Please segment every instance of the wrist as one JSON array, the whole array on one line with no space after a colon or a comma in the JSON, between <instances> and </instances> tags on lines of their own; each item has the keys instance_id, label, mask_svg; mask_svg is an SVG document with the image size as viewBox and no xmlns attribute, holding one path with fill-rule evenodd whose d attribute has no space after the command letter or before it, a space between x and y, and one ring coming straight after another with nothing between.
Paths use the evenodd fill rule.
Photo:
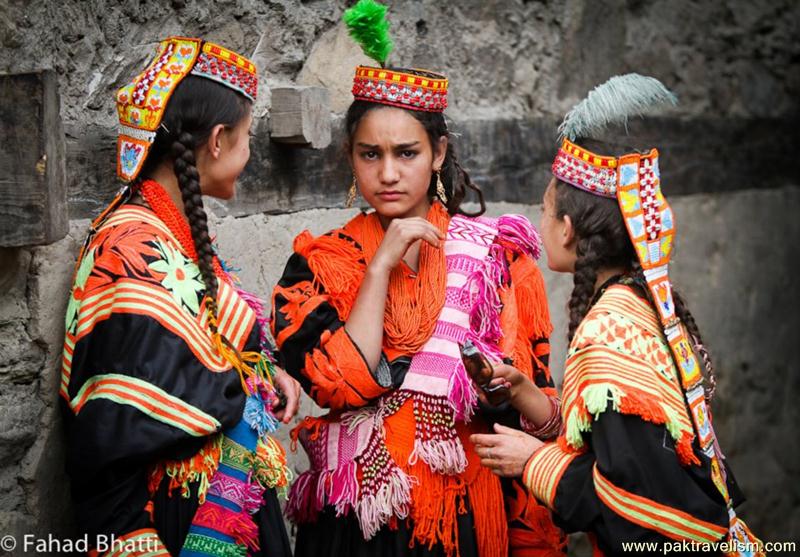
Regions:
<instances>
[{"instance_id":1,"label":"wrist","mask_svg":"<svg viewBox=\"0 0 800 557\"><path fill-rule=\"evenodd\" d=\"M369 275L378 278L388 277L391 273L392 267L388 265L377 259L373 259L367 267L366 272Z\"/></svg>"},{"instance_id":2,"label":"wrist","mask_svg":"<svg viewBox=\"0 0 800 557\"><path fill-rule=\"evenodd\" d=\"M510 400L513 402L533 396L535 396L535 391L538 391L532 383L528 381L521 381L518 383L512 384L510 388Z\"/></svg>"}]
</instances>

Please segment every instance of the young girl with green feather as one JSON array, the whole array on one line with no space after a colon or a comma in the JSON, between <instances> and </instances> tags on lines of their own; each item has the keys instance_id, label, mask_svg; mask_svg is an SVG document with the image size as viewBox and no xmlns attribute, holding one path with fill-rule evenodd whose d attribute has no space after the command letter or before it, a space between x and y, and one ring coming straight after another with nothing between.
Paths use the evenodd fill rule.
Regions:
<instances>
[{"instance_id":1,"label":"young girl with green feather","mask_svg":"<svg viewBox=\"0 0 800 557\"><path fill-rule=\"evenodd\" d=\"M629 118L659 104L675 103L675 97L656 79L631 74L613 78L593 91L567 115L560 129L564 141L552 166L553 177L545 193L541 230L550 269L574 274L574 286L569 303L569 347L562 393L564 428L557 441L545 443L522 433L474 436L483 464L506 475L519 460L528 460L522 477L533 495L553 510L557 524L567 531L589 531L602 555L625 554L625 542L655 542L648 553L663 552L670 548L694 553L759 555L759 544L733 510L743 499L715 437L707 405L715 384L710 361L693 317L669 281L668 266L675 228L672 211L661 192L657 150L614 146L631 139L625 137L608 139L607 126L624 126ZM511 365L495 369L496 382L507 384L522 413L531 383ZM700 372L699 357L706 366L706 377ZM606 143L587 138L603 134Z\"/></svg>"},{"instance_id":2,"label":"young girl with green feather","mask_svg":"<svg viewBox=\"0 0 800 557\"><path fill-rule=\"evenodd\" d=\"M514 494L513 515L504 513L503 486L497 476L481 466L469 434L488 431L494 421L519 424L519 414L509 407L491 408L478 402L478 394L460 358L459 345L469 341L495 362L508 357L537 386L529 430L544 436L557 431L558 403L546 364L550 326L542 278L535 261L539 251L537 233L524 217L512 215L486 219L481 193L458 163L443 112L447 103L447 78L432 72L385 67L390 48L383 6L364 0L344 14L352 33L378 61L381 67L358 67L353 86L354 100L346 115L347 154L353 173L350 201L359 193L372 210L317 238L305 231L295 239L294 251L274 292L272 329L285 367L328 415L306 418L292 434L307 451L311 467L293 483L287 512L298 525L296 555L374 556L417 555L505 557L510 544L540 545L551 553L563 543L560 532L551 524L548 510L525 497L523 486L505 485ZM468 189L475 193L481 209L469 215L461 206Z\"/></svg>"}]
</instances>

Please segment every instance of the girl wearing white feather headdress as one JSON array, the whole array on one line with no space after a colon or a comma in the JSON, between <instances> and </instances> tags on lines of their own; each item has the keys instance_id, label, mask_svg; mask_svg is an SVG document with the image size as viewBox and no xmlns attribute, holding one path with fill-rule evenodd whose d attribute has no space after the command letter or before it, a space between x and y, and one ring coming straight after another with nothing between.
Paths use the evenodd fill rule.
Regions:
<instances>
[{"instance_id":1,"label":"girl wearing white feather headdress","mask_svg":"<svg viewBox=\"0 0 800 557\"><path fill-rule=\"evenodd\" d=\"M624 126L630 116L639 116L656 105L675 104L677 98L655 78L630 74L616 77L598 87L568 113L560 127L562 143L552 167L553 177L545 193L541 231L551 270L574 273L574 287L569 303L569 347L562 394L563 430L556 441L545 443L521 433L472 436L480 453L494 455L483 463L503 473L507 462L529 457L522 476L530 491L554 511L557 524L568 531L589 531L602 554L653 553L673 548L699 553L760 556L761 544L736 515L734 507L743 500L714 434L708 405L715 389L711 363L692 315L670 282L668 267L675 229L672 211L661 192L657 150L617 149L588 137L608 136L607 126ZM495 371L516 395L511 401L524 400L529 383L509 365ZM651 546L625 545L633 542L654 542Z\"/></svg>"}]
</instances>

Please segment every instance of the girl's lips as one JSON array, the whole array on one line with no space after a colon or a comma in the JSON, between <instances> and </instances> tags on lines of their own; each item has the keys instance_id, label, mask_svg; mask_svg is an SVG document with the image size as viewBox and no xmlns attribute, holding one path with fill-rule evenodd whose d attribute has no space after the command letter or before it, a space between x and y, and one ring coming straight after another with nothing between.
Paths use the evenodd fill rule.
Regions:
<instances>
[{"instance_id":1,"label":"girl's lips","mask_svg":"<svg viewBox=\"0 0 800 557\"><path fill-rule=\"evenodd\" d=\"M386 192L381 192L377 194L380 198L386 201L393 201L399 199L404 193L397 191L384 191Z\"/></svg>"}]
</instances>

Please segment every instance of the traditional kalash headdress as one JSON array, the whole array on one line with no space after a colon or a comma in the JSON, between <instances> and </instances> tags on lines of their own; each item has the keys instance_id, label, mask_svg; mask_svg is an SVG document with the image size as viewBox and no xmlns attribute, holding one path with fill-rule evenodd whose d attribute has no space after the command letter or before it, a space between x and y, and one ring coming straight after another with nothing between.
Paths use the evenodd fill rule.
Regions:
<instances>
[{"instance_id":1,"label":"traditional kalash headdress","mask_svg":"<svg viewBox=\"0 0 800 557\"><path fill-rule=\"evenodd\" d=\"M620 208L674 359L680 371L682 385L701 449L711 460L712 479L728 505L730 520L729 536L731 542L756 541L743 522L736 517L727 488L725 468L710 418L698 359L676 313L668 270L675 231L673 211L662 194L657 149L618 156L607 156L591 152L578 144L581 140L602 132L610 125L625 125L630 117L642 115L658 105L677 103L677 98L657 79L636 74L613 77L593 90L568 112L559 128L562 142L551 171L557 179L595 195L616 199ZM729 555L740 555L740 551L732 551Z\"/></svg>"},{"instance_id":2,"label":"traditional kalash headdress","mask_svg":"<svg viewBox=\"0 0 800 557\"><path fill-rule=\"evenodd\" d=\"M237 91L252 101L257 97L257 74L255 65L248 59L221 46L195 38L171 37L159 43L155 56L145 70L118 91L116 101L120 124L117 152L117 173L122 180L130 182L138 176L161 123L167 104L174 90L187 75L195 75L216 81Z\"/></svg>"},{"instance_id":3,"label":"traditional kalash headdress","mask_svg":"<svg viewBox=\"0 0 800 557\"><path fill-rule=\"evenodd\" d=\"M385 17L387 8L373 0L362 0L344 13L344 20L353 39L360 44L364 53L378 63L381 67L357 66L352 91L356 100L379 103L414 110L433 112L443 112L447 105L447 95L448 81L446 77L437 73L416 69L386 69L386 60L393 46L389 34L389 24Z\"/></svg>"}]
</instances>

